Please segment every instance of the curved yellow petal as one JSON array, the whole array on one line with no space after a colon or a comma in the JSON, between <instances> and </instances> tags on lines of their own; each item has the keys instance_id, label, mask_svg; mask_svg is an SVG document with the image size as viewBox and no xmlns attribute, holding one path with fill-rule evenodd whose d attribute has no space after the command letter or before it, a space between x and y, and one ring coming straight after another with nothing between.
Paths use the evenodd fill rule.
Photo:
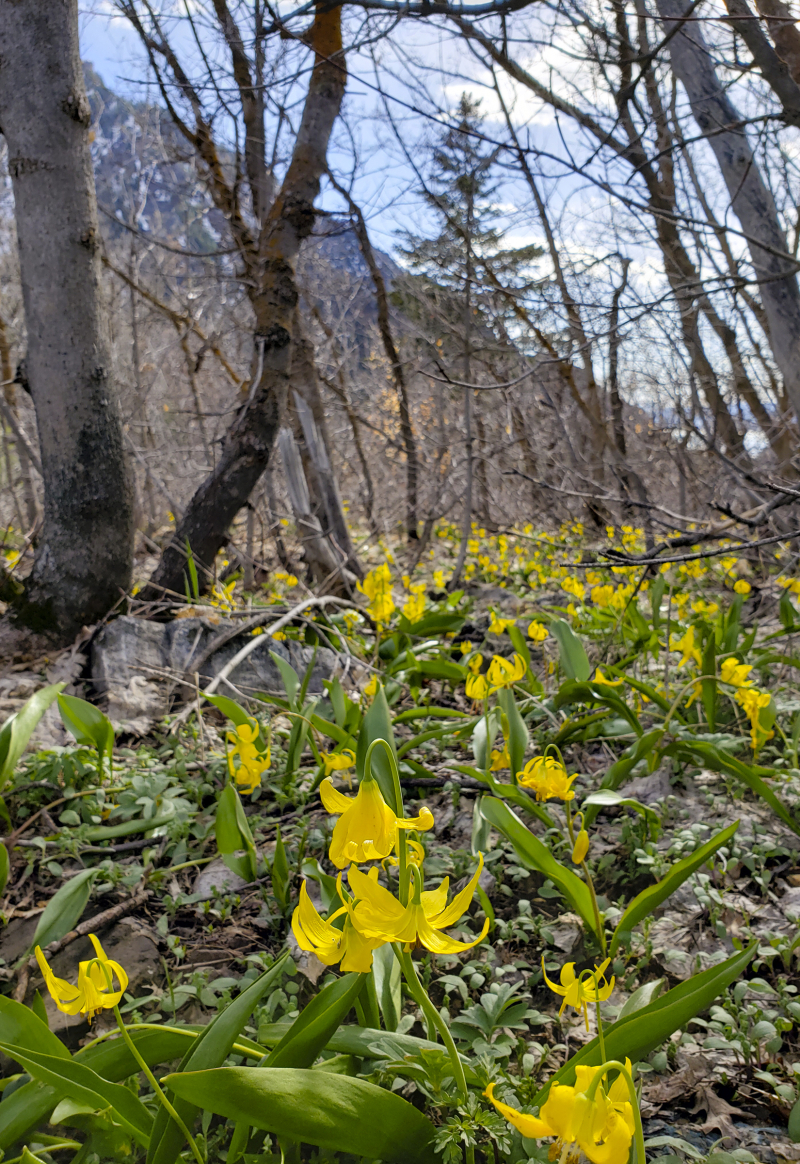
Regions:
<instances>
[{"instance_id":1,"label":"curved yellow petal","mask_svg":"<svg viewBox=\"0 0 800 1164\"><path fill-rule=\"evenodd\" d=\"M395 818L397 827L404 829L412 829L420 831L427 831L434 827L434 818L432 813L427 807L423 806L418 816L414 818Z\"/></svg>"},{"instance_id":2,"label":"curved yellow petal","mask_svg":"<svg viewBox=\"0 0 800 1164\"><path fill-rule=\"evenodd\" d=\"M308 895L307 885L304 880L301 885L299 903L294 912L293 921L294 926L295 919L309 939L317 945L323 945L332 941L331 930L335 928L328 922L321 918L316 908Z\"/></svg>"},{"instance_id":3,"label":"curved yellow petal","mask_svg":"<svg viewBox=\"0 0 800 1164\"><path fill-rule=\"evenodd\" d=\"M452 925L465 913L471 902L483 867L483 855L479 852L477 869L468 883L453 899L449 906L436 917L430 917L431 922L438 928L447 928Z\"/></svg>"},{"instance_id":4,"label":"curved yellow petal","mask_svg":"<svg viewBox=\"0 0 800 1164\"><path fill-rule=\"evenodd\" d=\"M490 1083L485 1090L484 1095L508 1122L518 1129L525 1138L532 1139L553 1136L557 1134L545 1121L540 1118L523 1113L512 1107L496 1099L493 1094L495 1083Z\"/></svg>"},{"instance_id":5,"label":"curved yellow petal","mask_svg":"<svg viewBox=\"0 0 800 1164\"><path fill-rule=\"evenodd\" d=\"M41 949L38 945L35 950L35 955L47 989L59 1010L63 1013L70 1015L77 1014L82 1008L83 999L81 991L77 987L55 975L47 962Z\"/></svg>"},{"instance_id":6,"label":"curved yellow petal","mask_svg":"<svg viewBox=\"0 0 800 1164\"><path fill-rule=\"evenodd\" d=\"M576 980L575 969L574 971L575 962L564 964L561 970L560 979L562 987L568 988L574 984Z\"/></svg>"},{"instance_id":7,"label":"curved yellow petal","mask_svg":"<svg viewBox=\"0 0 800 1164\"><path fill-rule=\"evenodd\" d=\"M438 915L446 908L449 888L449 877L445 876L441 883L436 889L423 891L420 895L425 914L430 919Z\"/></svg>"},{"instance_id":8,"label":"curved yellow petal","mask_svg":"<svg viewBox=\"0 0 800 1164\"><path fill-rule=\"evenodd\" d=\"M587 1139L582 1135L578 1142L583 1153L592 1164L617 1164L628 1159L633 1132L626 1119L623 1115L613 1112L608 1115L605 1133L602 1143ZM631 1112L631 1125L634 1119Z\"/></svg>"},{"instance_id":9,"label":"curved yellow petal","mask_svg":"<svg viewBox=\"0 0 800 1164\"><path fill-rule=\"evenodd\" d=\"M323 805L330 815L340 815L352 807L355 802L353 798L347 796L335 789L330 778L326 777L320 784L320 795Z\"/></svg>"},{"instance_id":10,"label":"curved yellow petal","mask_svg":"<svg viewBox=\"0 0 800 1164\"><path fill-rule=\"evenodd\" d=\"M574 1142L573 1122L575 1114L576 1101L578 1093L577 1089L565 1085L553 1084L550 1089L547 1100L541 1109L541 1116L553 1129L553 1133L564 1143Z\"/></svg>"},{"instance_id":11,"label":"curved yellow petal","mask_svg":"<svg viewBox=\"0 0 800 1164\"><path fill-rule=\"evenodd\" d=\"M462 942L448 937L439 930L432 926L425 917L421 907L414 907L418 910L417 925L417 938L422 945L433 953L438 954L448 954L464 952L478 945L485 937L488 932L490 922L488 916L485 920L480 935L470 942Z\"/></svg>"},{"instance_id":12,"label":"curved yellow petal","mask_svg":"<svg viewBox=\"0 0 800 1164\"><path fill-rule=\"evenodd\" d=\"M544 979L546 984L550 990L559 995L564 996L566 995L566 989L550 980L547 974L544 961L544 956L542 956L542 970ZM564 968L562 968L562 977L564 972Z\"/></svg>"},{"instance_id":13,"label":"curved yellow petal","mask_svg":"<svg viewBox=\"0 0 800 1164\"><path fill-rule=\"evenodd\" d=\"M349 972L368 973L372 967L373 959L373 949L383 943L378 940L367 938L358 931L349 919L345 923L343 945L343 954L340 967L342 972Z\"/></svg>"}]
</instances>

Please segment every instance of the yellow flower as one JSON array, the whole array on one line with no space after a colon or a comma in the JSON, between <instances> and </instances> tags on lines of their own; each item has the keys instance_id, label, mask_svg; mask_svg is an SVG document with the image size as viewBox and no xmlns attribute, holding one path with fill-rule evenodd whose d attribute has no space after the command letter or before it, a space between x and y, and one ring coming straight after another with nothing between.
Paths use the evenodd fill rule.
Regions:
<instances>
[{"instance_id":1,"label":"yellow flower","mask_svg":"<svg viewBox=\"0 0 800 1164\"><path fill-rule=\"evenodd\" d=\"M736 594L746 595L751 592L751 586L749 582L744 579L738 579L735 583L733 588Z\"/></svg>"},{"instance_id":2,"label":"yellow flower","mask_svg":"<svg viewBox=\"0 0 800 1164\"><path fill-rule=\"evenodd\" d=\"M611 603L614 593L614 588L609 584L599 586L595 586L591 591L591 598L595 605L602 609L607 608Z\"/></svg>"},{"instance_id":3,"label":"yellow flower","mask_svg":"<svg viewBox=\"0 0 800 1164\"><path fill-rule=\"evenodd\" d=\"M585 829L581 829L575 842L572 854L572 861L579 865L583 863L588 853L590 845L588 833Z\"/></svg>"},{"instance_id":4,"label":"yellow flower","mask_svg":"<svg viewBox=\"0 0 800 1164\"><path fill-rule=\"evenodd\" d=\"M528 637L535 642L543 642L549 635L549 630L541 623L535 620L530 623L527 632Z\"/></svg>"},{"instance_id":5,"label":"yellow flower","mask_svg":"<svg viewBox=\"0 0 800 1164\"><path fill-rule=\"evenodd\" d=\"M596 683L613 687L617 687L623 684L624 680L623 677L615 680L607 678L599 666L597 668L593 680Z\"/></svg>"},{"instance_id":6,"label":"yellow flower","mask_svg":"<svg viewBox=\"0 0 800 1164\"><path fill-rule=\"evenodd\" d=\"M519 784L535 791L537 801L558 798L566 801L574 798L575 794L570 787L577 774L569 777L563 764L553 756L531 758L519 776Z\"/></svg>"},{"instance_id":7,"label":"yellow flower","mask_svg":"<svg viewBox=\"0 0 800 1164\"><path fill-rule=\"evenodd\" d=\"M319 752L324 768L324 773L325 777L329 777L333 771L342 771L352 767L355 763L355 753L350 749L344 749L340 752L336 753Z\"/></svg>"},{"instance_id":8,"label":"yellow flower","mask_svg":"<svg viewBox=\"0 0 800 1164\"><path fill-rule=\"evenodd\" d=\"M482 700L489 692L489 683L484 675L473 673L467 677L465 684L465 691L467 698L474 700Z\"/></svg>"},{"instance_id":9,"label":"yellow flower","mask_svg":"<svg viewBox=\"0 0 800 1164\"><path fill-rule=\"evenodd\" d=\"M673 636L670 646L670 650L678 650L682 652L682 657L678 665L680 668L693 660L699 667L701 664L701 652L694 639L695 628L692 625L679 640L676 636Z\"/></svg>"},{"instance_id":10,"label":"yellow flower","mask_svg":"<svg viewBox=\"0 0 800 1164\"><path fill-rule=\"evenodd\" d=\"M760 718L760 712L770 706L771 697L769 692L760 692L752 687L740 687L736 693L735 699L743 708L751 723L751 746L755 754L768 739L774 738L774 732L761 725Z\"/></svg>"},{"instance_id":11,"label":"yellow flower","mask_svg":"<svg viewBox=\"0 0 800 1164\"><path fill-rule=\"evenodd\" d=\"M527 665L521 655L515 653L511 661L498 655L494 655L487 671L487 677L492 693L502 688L509 688L516 682L523 678L527 669Z\"/></svg>"},{"instance_id":12,"label":"yellow flower","mask_svg":"<svg viewBox=\"0 0 800 1164\"><path fill-rule=\"evenodd\" d=\"M411 593L408 599L402 609L404 615L411 622L418 621L423 615L426 603L425 594L425 584L421 583L410 587Z\"/></svg>"},{"instance_id":13,"label":"yellow flower","mask_svg":"<svg viewBox=\"0 0 800 1164\"><path fill-rule=\"evenodd\" d=\"M470 641L466 640L459 643L459 648L462 655L467 655L471 653L473 649L473 645Z\"/></svg>"},{"instance_id":14,"label":"yellow flower","mask_svg":"<svg viewBox=\"0 0 800 1164\"><path fill-rule=\"evenodd\" d=\"M372 965L372 951L384 942L380 940L374 941L365 937L353 926L351 918L352 905L348 902L327 920L322 919L310 899L304 879L301 886L299 903L292 916L292 930L301 950L314 953L325 965L331 966L341 962L341 971L368 973ZM341 929L331 923L341 917L345 919ZM337 887L341 893L341 886L337 880ZM377 877L377 868L372 871Z\"/></svg>"},{"instance_id":15,"label":"yellow flower","mask_svg":"<svg viewBox=\"0 0 800 1164\"><path fill-rule=\"evenodd\" d=\"M429 809L424 806L416 818L399 818L386 803L376 780L365 777L360 783L357 794L354 799L337 791L329 778L323 779L320 788L322 802L328 813L341 816L334 829L329 854L330 859L337 868L344 869L349 863L385 859L395 847L398 828L426 831L433 827L434 819Z\"/></svg>"},{"instance_id":16,"label":"yellow flower","mask_svg":"<svg viewBox=\"0 0 800 1164\"><path fill-rule=\"evenodd\" d=\"M444 571L440 569L434 571L433 578L434 586L439 589L443 589L445 586L445 582Z\"/></svg>"},{"instance_id":17,"label":"yellow flower","mask_svg":"<svg viewBox=\"0 0 800 1164\"><path fill-rule=\"evenodd\" d=\"M371 679L366 683L362 689L362 694L368 698L373 698L377 693L379 685L379 681L377 675L373 675Z\"/></svg>"},{"instance_id":18,"label":"yellow flower","mask_svg":"<svg viewBox=\"0 0 800 1164\"><path fill-rule=\"evenodd\" d=\"M523 1113L495 1099L493 1093L495 1084L490 1082L484 1094L509 1123L516 1127L525 1138L557 1137L558 1142L550 1152L550 1158L573 1161L578 1153L570 1152L569 1145L574 1144L594 1164L623 1164L628 1158L635 1127L634 1116L625 1079L620 1074L607 1090L600 1083L590 1104L587 1093L600 1067L577 1066L575 1086L553 1084L538 1117ZM630 1061L626 1059L625 1066L630 1072Z\"/></svg>"},{"instance_id":19,"label":"yellow flower","mask_svg":"<svg viewBox=\"0 0 800 1164\"><path fill-rule=\"evenodd\" d=\"M384 562L381 566L377 567L368 573L362 582L357 582L357 589L369 599L367 610L374 622L381 624L387 622L396 607L391 594L392 579L388 564Z\"/></svg>"},{"instance_id":20,"label":"yellow flower","mask_svg":"<svg viewBox=\"0 0 800 1164\"><path fill-rule=\"evenodd\" d=\"M515 619L511 618L503 618L498 616L496 612L490 611L491 619L489 629L489 633L496 635L502 635L508 627L515 625Z\"/></svg>"},{"instance_id":21,"label":"yellow flower","mask_svg":"<svg viewBox=\"0 0 800 1164\"><path fill-rule=\"evenodd\" d=\"M89 934L96 957L79 963L77 987L55 976L40 947L36 946L35 955L46 986L59 1011L68 1015L85 1014L90 1022L94 1015L105 1009L111 1009L118 1004L128 985L128 976L120 964L107 958L98 939L94 934ZM120 986L116 990L112 989L115 975Z\"/></svg>"},{"instance_id":22,"label":"yellow flower","mask_svg":"<svg viewBox=\"0 0 800 1164\"><path fill-rule=\"evenodd\" d=\"M405 907L388 891L369 878L353 864L348 871L348 879L357 899L353 912L353 922L365 938L403 942L409 950L419 943L434 954L459 953L472 948L481 942L488 931L490 919L486 918L480 935L471 942L464 943L448 937L441 932L457 922L470 904L483 866L483 857L479 855L478 868L466 887L455 896L448 907L447 902L449 879L445 878L435 891L420 892L421 877L417 871L414 877L414 893L411 901Z\"/></svg>"},{"instance_id":23,"label":"yellow flower","mask_svg":"<svg viewBox=\"0 0 800 1164\"><path fill-rule=\"evenodd\" d=\"M251 794L260 786L262 774L269 769L271 761L271 750L268 746L262 753L257 749L255 742L259 735L259 725L255 719L250 719L247 724L238 725L234 733L227 732L227 742L235 745L228 751L227 760L229 773L243 792ZM234 765L234 760L238 760L238 765Z\"/></svg>"},{"instance_id":24,"label":"yellow flower","mask_svg":"<svg viewBox=\"0 0 800 1164\"><path fill-rule=\"evenodd\" d=\"M542 955L542 968L545 981L550 990L564 998L558 1015L563 1013L564 1008L569 1005L584 1013L587 1031L589 1030L587 1002L606 1001L614 989L615 979L613 975L609 983L604 976L611 959L604 960L599 967L595 967L594 974L597 980L597 986L591 971L585 971L577 977L574 970L575 962L566 964L562 968L560 976L560 985L553 983L547 976Z\"/></svg>"},{"instance_id":25,"label":"yellow flower","mask_svg":"<svg viewBox=\"0 0 800 1164\"><path fill-rule=\"evenodd\" d=\"M740 664L735 657L729 657L722 662L720 670L720 680L737 688L752 686L752 681L747 678L749 674L753 669L752 665Z\"/></svg>"},{"instance_id":26,"label":"yellow flower","mask_svg":"<svg viewBox=\"0 0 800 1164\"><path fill-rule=\"evenodd\" d=\"M505 742L502 750L492 749L491 754L491 758L490 771L496 771L510 769L510 759L508 746Z\"/></svg>"},{"instance_id":27,"label":"yellow flower","mask_svg":"<svg viewBox=\"0 0 800 1164\"><path fill-rule=\"evenodd\" d=\"M566 577L561 583L561 588L580 600L583 600L585 593L585 586L578 578Z\"/></svg>"}]
</instances>

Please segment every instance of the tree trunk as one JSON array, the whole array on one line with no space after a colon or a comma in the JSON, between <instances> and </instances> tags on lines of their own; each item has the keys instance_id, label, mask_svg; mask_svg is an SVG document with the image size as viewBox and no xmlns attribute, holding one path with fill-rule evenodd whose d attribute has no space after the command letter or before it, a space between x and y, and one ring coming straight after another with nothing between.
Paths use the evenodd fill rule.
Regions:
<instances>
[{"instance_id":1,"label":"tree trunk","mask_svg":"<svg viewBox=\"0 0 800 1164\"><path fill-rule=\"evenodd\" d=\"M800 292L772 195L763 180L743 125L743 119L734 107L719 80L700 25L693 23L672 36L669 47L673 68L688 97L694 118L715 155L731 199L731 205L744 231L769 325L771 345L795 413L800 418ZM682 0L658 0L658 8L667 34L674 32L675 24L688 12L688 5Z\"/></svg>"},{"instance_id":2,"label":"tree trunk","mask_svg":"<svg viewBox=\"0 0 800 1164\"><path fill-rule=\"evenodd\" d=\"M32 625L56 629L64 638L104 615L131 583L135 496L123 444L122 426L111 371L107 318L102 296L98 222L89 137L90 114L79 55L77 0L21 0L0 5L0 125L7 141L15 204L23 297L28 335L27 372L37 417L44 485L44 522L21 616Z\"/></svg>"},{"instance_id":3,"label":"tree trunk","mask_svg":"<svg viewBox=\"0 0 800 1164\"><path fill-rule=\"evenodd\" d=\"M295 270L301 243L311 232L315 218L314 204L325 168L328 141L344 95L346 75L341 36L341 8L326 10L318 5L310 38L316 55L301 123L286 177L268 214L262 243L263 273L258 285L248 287L256 321L255 338L264 355L258 358L259 374L238 417L229 430L216 468L195 493L146 590L153 593L163 588L181 591L187 538L195 558L208 572L216 555L227 539L229 527L267 466L280 425L292 372L292 360L300 327Z\"/></svg>"},{"instance_id":4,"label":"tree trunk","mask_svg":"<svg viewBox=\"0 0 800 1164\"><path fill-rule=\"evenodd\" d=\"M790 74L797 84L800 85L800 33L788 5L781 0L757 0L757 6L761 15L769 19L767 25L770 36L780 57L788 66Z\"/></svg>"}]
</instances>

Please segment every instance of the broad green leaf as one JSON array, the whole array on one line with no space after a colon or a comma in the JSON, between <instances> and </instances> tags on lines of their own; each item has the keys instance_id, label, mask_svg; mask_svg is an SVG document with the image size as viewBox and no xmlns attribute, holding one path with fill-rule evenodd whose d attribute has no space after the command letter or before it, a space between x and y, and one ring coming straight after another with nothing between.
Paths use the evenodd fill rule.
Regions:
<instances>
[{"instance_id":1,"label":"broad green leaf","mask_svg":"<svg viewBox=\"0 0 800 1164\"><path fill-rule=\"evenodd\" d=\"M128 1030L131 1038L144 1061L151 1067L182 1058L195 1043L205 1030L206 1026L190 1026L184 1027L166 1027L141 1030ZM84 1063L106 1079L117 1082L139 1073L140 1067L121 1038L115 1037L80 1049L74 1056L75 1061ZM263 1057L264 1047L241 1034L236 1037L235 1046L256 1061Z\"/></svg>"},{"instance_id":2,"label":"broad green leaf","mask_svg":"<svg viewBox=\"0 0 800 1164\"><path fill-rule=\"evenodd\" d=\"M396 754L390 711L383 686L379 684L371 705L364 718L357 742L356 751L356 768L359 780L363 778L366 755L370 745L377 739L384 739L389 745L392 752ZM372 773L379 785L385 801L399 812L399 807L396 803L390 763L389 759L384 748L379 746L372 753Z\"/></svg>"},{"instance_id":3,"label":"broad green leaf","mask_svg":"<svg viewBox=\"0 0 800 1164\"><path fill-rule=\"evenodd\" d=\"M270 656L280 672L288 700L291 706L294 706L297 695L300 685L300 678L297 672L291 664L275 652L269 651Z\"/></svg>"},{"instance_id":4,"label":"broad green leaf","mask_svg":"<svg viewBox=\"0 0 800 1164\"><path fill-rule=\"evenodd\" d=\"M526 678L533 681L535 685L538 681L533 672L530 650L526 639L517 625L513 624L507 628L507 632L515 650L525 661L527 669Z\"/></svg>"},{"instance_id":5,"label":"broad green leaf","mask_svg":"<svg viewBox=\"0 0 800 1164\"><path fill-rule=\"evenodd\" d=\"M224 1062L254 1009L264 995L279 981L288 957L286 953L211 1021L189 1048L180 1064L179 1073L202 1071L218 1067ZM147 1157L147 1164L174 1164L183 1146L184 1139L180 1129L161 1107L156 1116ZM187 1126L191 1127L200 1106L207 1106L190 1092L181 1094L175 1105ZM182 1077L178 1073L169 1079Z\"/></svg>"},{"instance_id":6,"label":"broad green leaf","mask_svg":"<svg viewBox=\"0 0 800 1164\"><path fill-rule=\"evenodd\" d=\"M396 1031L402 1012L401 969L390 943L386 943L374 950L372 970L378 1002L386 1031Z\"/></svg>"},{"instance_id":7,"label":"broad green leaf","mask_svg":"<svg viewBox=\"0 0 800 1164\"><path fill-rule=\"evenodd\" d=\"M413 636L427 636L444 634L450 632L458 633L465 621L464 616L450 612L442 611L431 611L415 622L410 622L402 613L398 622L398 629L401 633Z\"/></svg>"},{"instance_id":8,"label":"broad green leaf","mask_svg":"<svg viewBox=\"0 0 800 1164\"><path fill-rule=\"evenodd\" d=\"M524 758L529 740L528 728L523 720L511 689L501 689L498 693L498 701L506 717L508 724L508 748L511 765L511 775L514 780L524 765Z\"/></svg>"},{"instance_id":9,"label":"broad green leaf","mask_svg":"<svg viewBox=\"0 0 800 1164\"><path fill-rule=\"evenodd\" d=\"M353 1025L343 1025L336 1031L327 1044L329 1050L362 1058L388 1058L386 1048L388 1039L396 1047L400 1047L404 1054L417 1055L424 1050L441 1049L441 1045L429 1040L405 1034L382 1032L369 1028ZM282 1039L291 1026L291 1022L287 1020L275 1023L263 1023L259 1026L258 1035L259 1042L266 1046L274 1046Z\"/></svg>"},{"instance_id":10,"label":"broad green leaf","mask_svg":"<svg viewBox=\"0 0 800 1164\"><path fill-rule=\"evenodd\" d=\"M630 797L626 797L611 789L601 789L587 795L581 803L581 807L592 806L596 808L609 807L628 807L639 813L647 821L657 829L660 825L660 817L653 809Z\"/></svg>"},{"instance_id":11,"label":"broad green leaf","mask_svg":"<svg viewBox=\"0 0 800 1164\"><path fill-rule=\"evenodd\" d=\"M569 679L581 681L587 681L591 676L592 668L582 644L566 621L554 617L550 622L550 628L559 645L559 651L562 668Z\"/></svg>"},{"instance_id":12,"label":"broad green leaf","mask_svg":"<svg viewBox=\"0 0 800 1164\"><path fill-rule=\"evenodd\" d=\"M15 1059L35 1078L79 1102L90 1104L97 1109L103 1109L110 1105L120 1119L129 1129L143 1146L147 1146L152 1128L152 1118L138 1098L125 1086L107 1081L89 1068L67 1057L42 1054L30 1049L23 1050L10 1044L0 1043L0 1048Z\"/></svg>"},{"instance_id":13,"label":"broad green leaf","mask_svg":"<svg viewBox=\"0 0 800 1164\"><path fill-rule=\"evenodd\" d=\"M660 994L665 982L665 978L659 978L646 983L639 987L628 996L617 1017L618 1021L638 1011L647 1006Z\"/></svg>"},{"instance_id":14,"label":"broad green leaf","mask_svg":"<svg viewBox=\"0 0 800 1164\"><path fill-rule=\"evenodd\" d=\"M789 1115L788 1126L788 1133L790 1140L794 1143L800 1143L800 1100L797 1100L793 1106Z\"/></svg>"},{"instance_id":15,"label":"broad green leaf","mask_svg":"<svg viewBox=\"0 0 800 1164\"><path fill-rule=\"evenodd\" d=\"M628 723L638 736L642 736L642 728L638 717L618 691L606 683L567 680L561 686L553 701L553 706L557 709L567 704L578 701L599 703L607 707Z\"/></svg>"},{"instance_id":16,"label":"broad green leaf","mask_svg":"<svg viewBox=\"0 0 800 1164\"><path fill-rule=\"evenodd\" d=\"M37 1081L31 1080L15 1090L12 1094L5 1096L0 1104L0 1151L7 1151L9 1147L25 1137L43 1121L54 1108L59 1099L59 1094L52 1088L44 1085Z\"/></svg>"},{"instance_id":17,"label":"broad green leaf","mask_svg":"<svg viewBox=\"0 0 800 1164\"><path fill-rule=\"evenodd\" d=\"M65 726L79 744L96 747L101 764L103 756L107 757L110 765L113 752L114 730L110 720L94 705L82 699L60 693L57 697L61 717Z\"/></svg>"},{"instance_id":18,"label":"broad green leaf","mask_svg":"<svg viewBox=\"0 0 800 1164\"><path fill-rule=\"evenodd\" d=\"M268 1068L310 1068L350 1011L363 986L363 974L350 973L328 984L306 1006L281 1040L270 1053L264 1065Z\"/></svg>"},{"instance_id":19,"label":"broad green leaf","mask_svg":"<svg viewBox=\"0 0 800 1164\"><path fill-rule=\"evenodd\" d=\"M229 783L225 786L218 800L215 824L215 834L218 851L227 867L233 872L250 882L256 881L258 859L253 837L238 794L233 784ZM244 853L240 856L236 856L240 852Z\"/></svg>"},{"instance_id":20,"label":"broad green leaf","mask_svg":"<svg viewBox=\"0 0 800 1164\"><path fill-rule=\"evenodd\" d=\"M583 921L588 930L596 935L599 942L600 936L597 932L590 892L585 883L573 872L555 859L548 848L526 828L522 821L500 799L485 796L481 803L481 812L512 844L518 857L526 867L537 870L559 887Z\"/></svg>"},{"instance_id":21,"label":"broad green leaf","mask_svg":"<svg viewBox=\"0 0 800 1164\"><path fill-rule=\"evenodd\" d=\"M66 1059L70 1058L69 1053L60 1039L26 1006L8 997L0 996L0 1042L25 1050L31 1050L51 1056L60 1056Z\"/></svg>"},{"instance_id":22,"label":"broad green leaf","mask_svg":"<svg viewBox=\"0 0 800 1164\"><path fill-rule=\"evenodd\" d=\"M346 696L338 676L327 683L327 692L333 711L336 723L338 727L343 728L347 712Z\"/></svg>"},{"instance_id":23,"label":"broad green leaf","mask_svg":"<svg viewBox=\"0 0 800 1164\"><path fill-rule=\"evenodd\" d=\"M643 918L648 916L716 852L731 840L738 828L739 820L717 833L695 852L673 865L666 876L654 885L647 888L636 896L623 913L614 932L609 951L610 957L614 956L624 934L629 933Z\"/></svg>"},{"instance_id":24,"label":"broad green leaf","mask_svg":"<svg viewBox=\"0 0 800 1164\"><path fill-rule=\"evenodd\" d=\"M67 684L62 682L44 688L30 697L20 709L6 721L0 730L0 790L5 786L24 752L32 735L42 716Z\"/></svg>"},{"instance_id":25,"label":"broad green leaf","mask_svg":"<svg viewBox=\"0 0 800 1164\"><path fill-rule=\"evenodd\" d=\"M257 1068L237 1067L208 1071L185 1072L167 1076L165 1082L175 1093L227 1118L247 1122L266 1131L331 1151L398 1164L434 1164L434 1125L408 1101L365 1080L316 1071L289 1069L261 1070Z\"/></svg>"},{"instance_id":26,"label":"broad green leaf","mask_svg":"<svg viewBox=\"0 0 800 1164\"><path fill-rule=\"evenodd\" d=\"M88 829L85 835L89 841L96 841L109 840L142 832L148 832L156 828L160 828L169 823L175 823L175 815L171 813L157 816L148 819L140 818L133 820L122 822L116 825L98 826Z\"/></svg>"},{"instance_id":27,"label":"broad green leaf","mask_svg":"<svg viewBox=\"0 0 800 1164\"><path fill-rule=\"evenodd\" d=\"M744 972L757 946L756 941L721 963L693 976L644 1007L605 1028L605 1059L642 1061L676 1031L684 1027L690 1019L705 1012L718 996ZM572 1085L576 1077L575 1068L580 1065L597 1065L601 1063L599 1040L595 1038L570 1058L567 1062L530 1101L532 1105L542 1106L553 1083Z\"/></svg>"},{"instance_id":28,"label":"broad green leaf","mask_svg":"<svg viewBox=\"0 0 800 1164\"><path fill-rule=\"evenodd\" d=\"M397 749L397 757L399 761L410 751L431 739L444 739L449 735L465 733L479 721L472 719L462 719L434 728L429 728L406 741Z\"/></svg>"},{"instance_id":29,"label":"broad green leaf","mask_svg":"<svg viewBox=\"0 0 800 1164\"><path fill-rule=\"evenodd\" d=\"M97 869L86 869L76 874L63 884L49 901L38 921L31 946L39 945L43 947L64 937L79 921L88 903L93 885L98 873Z\"/></svg>"},{"instance_id":30,"label":"broad green leaf","mask_svg":"<svg viewBox=\"0 0 800 1164\"><path fill-rule=\"evenodd\" d=\"M252 716L248 715L247 711L243 708L235 701L227 697L211 694L204 697L237 726L246 726L252 723Z\"/></svg>"}]
</instances>

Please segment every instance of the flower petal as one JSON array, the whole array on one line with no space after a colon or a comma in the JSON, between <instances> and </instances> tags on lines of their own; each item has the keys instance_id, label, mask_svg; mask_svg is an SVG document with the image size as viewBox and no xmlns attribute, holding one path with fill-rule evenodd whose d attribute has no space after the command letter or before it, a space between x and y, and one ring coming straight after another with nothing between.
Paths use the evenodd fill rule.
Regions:
<instances>
[{"instance_id":1,"label":"flower petal","mask_svg":"<svg viewBox=\"0 0 800 1164\"><path fill-rule=\"evenodd\" d=\"M355 802L353 798L347 796L335 789L330 778L326 777L321 783L320 788L320 794L323 805L330 815L339 815L345 812L352 807Z\"/></svg>"},{"instance_id":2,"label":"flower petal","mask_svg":"<svg viewBox=\"0 0 800 1164\"><path fill-rule=\"evenodd\" d=\"M557 1134L545 1121L537 1117L523 1113L512 1107L494 1098L493 1091L495 1084L490 1082L484 1094L505 1119L521 1132L525 1138L532 1139L548 1136L553 1136Z\"/></svg>"},{"instance_id":3,"label":"flower petal","mask_svg":"<svg viewBox=\"0 0 800 1164\"><path fill-rule=\"evenodd\" d=\"M483 855L479 852L478 863L475 873L467 884L453 899L449 906L441 912L438 916L429 918L438 929L447 928L454 924L467 910L472 900L483 866Z\"/></svg>"},{"instance_id":4,"label":"flower petal","mask_svg":"<svg viewBox=\"0 0 800 1164\"><path fill-rule=\"evenodd\" d=\"M430 924L424 916L422 909L418 907L419 915L417 921L417 935L419 942L434 954L446 954L459 953L473 948L483 940L488 932L490 921L488 916L485 920L481 933L471 942L462 942L448 937Z\"/></svg>"}]
</instances>

